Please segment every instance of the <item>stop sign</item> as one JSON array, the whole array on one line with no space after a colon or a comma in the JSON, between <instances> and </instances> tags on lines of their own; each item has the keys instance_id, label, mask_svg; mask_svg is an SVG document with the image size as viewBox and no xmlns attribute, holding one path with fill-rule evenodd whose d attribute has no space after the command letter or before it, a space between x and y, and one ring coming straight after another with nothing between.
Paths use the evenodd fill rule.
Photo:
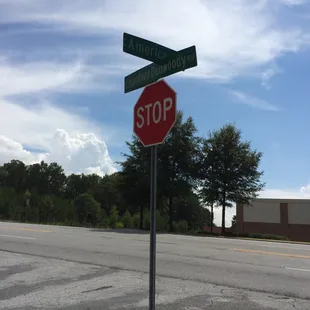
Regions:
<instances>
[{"instance_id":1,"label":"stop sign","mask_svg":"<svg viewBox=\"0 0 310 310\"><path fill-rule=\"evenodd\" d=\"M176 92L163 80L145 87L142 93L134 107L134 132L144 146L150 146L163 143L167 135L175 123L176 117Z\"/></svg>"}]
</instances>

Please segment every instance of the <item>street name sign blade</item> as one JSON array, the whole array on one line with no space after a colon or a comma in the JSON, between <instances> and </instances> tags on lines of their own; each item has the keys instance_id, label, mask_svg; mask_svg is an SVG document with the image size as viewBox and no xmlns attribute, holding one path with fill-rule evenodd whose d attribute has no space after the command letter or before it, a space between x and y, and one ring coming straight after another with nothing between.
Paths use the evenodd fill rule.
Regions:
<instances>
[{"instance_id":1,"label":"street name sign blade","mask_svg":"<svg viewBox=\"0 0 310 310\"><path fill-rule=\"evenodd\" d=\"M164 59L172 56L177 55L177 52L173 50L161 45L156 43L136 36L127 33L123 33L123 52L127 53L140 58L150 61L154 63L159 64L163 63Z\"/></svg>"},{"instance_id":2,"label":"street name sign blade","mask_svg":"<svg viewBox=\"0 0 310 310\"><path fill-rule=\"evenodd\" d=\"M163 143L166 137L176 121L176 92L163 80L159 81L159 82L149 85L144 89L135 106L134 107L134 121L133 130L136 135L144 146L154 146Z\"/></svg>"},{"instance_id":3,"label":"street name sign blade","mask_svg":"<svg viewBox=\"0 0 310 310\"><path fill-rule=\"evenodd\" d=\"M155 82L160 79L181 71L197 66L197 60L196 47L192 46L177 52L177 55L167 58L164 63L160 64L151 64L144 67L125 77L125 90L124 88L125 93L135 90L147 85Z\"/></svg>"}]
</instances>

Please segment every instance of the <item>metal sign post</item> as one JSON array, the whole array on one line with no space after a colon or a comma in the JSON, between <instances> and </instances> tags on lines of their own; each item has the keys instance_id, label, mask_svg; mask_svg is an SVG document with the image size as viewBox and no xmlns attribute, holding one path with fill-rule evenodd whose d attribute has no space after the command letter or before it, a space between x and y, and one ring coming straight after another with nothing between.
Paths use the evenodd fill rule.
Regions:
<instances>
[{"instance_id":1,"label":"metal sign post","mask_svg":"<svg viewBox=\"0 0 310 310\"><path fill-rule=\"evenodd\" d=\"M157 193L157 145L153 145L151 148L151 153L150 186L150 194L151 192L150 199L150 256L149 275L150 273L149 280L149 310L155 310L156 285L156 215Z\"/></svg>"},{"instance_id":2,"label":"metal sign post","mask_svg":"<svg viewBox=\"0 0 310 310\"><path fill-rule=\"evenodd\" d=\"M156 215L157 193L157 146L165 141L165 139L173 126L176 120L177 111L176 106L176 92L163 80L147 86L141 94L134 108L134 118L133 131L140 141L145 147L150 147L151 156L150 175L150 245L149 286L149 310L155 310L156 278Z\"/></svg>"}]
</instances>

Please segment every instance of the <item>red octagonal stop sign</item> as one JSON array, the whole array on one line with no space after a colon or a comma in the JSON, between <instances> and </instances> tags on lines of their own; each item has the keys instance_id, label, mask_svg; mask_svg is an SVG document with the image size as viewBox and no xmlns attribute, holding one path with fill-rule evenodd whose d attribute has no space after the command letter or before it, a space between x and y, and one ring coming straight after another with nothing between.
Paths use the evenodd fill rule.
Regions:
<instances>
[{"instance_id":1,"label":"red octagonal stop sign","mask_svg":"<svg viewBox=\"0 0 310 310\"><path fill-rule=\"evenodd\" d=\"M145 87L140 97L134 107L134 132L144 146L150 146L163 143L167 135L173 126L176 120L176 92L163 80Z\"/></svg>"}]
</instances>

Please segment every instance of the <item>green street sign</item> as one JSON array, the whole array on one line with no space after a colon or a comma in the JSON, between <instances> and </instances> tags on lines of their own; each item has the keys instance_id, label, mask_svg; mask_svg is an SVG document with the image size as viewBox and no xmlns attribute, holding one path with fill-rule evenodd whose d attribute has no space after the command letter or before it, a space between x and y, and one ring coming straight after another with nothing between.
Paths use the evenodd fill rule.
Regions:
<instances>
[{"instance_id":1,"label":"green street sign","mask_svg":"<svg viewBox=\"0 0 310 310\"><path fill-rule=\"evenodd\" d=\"M125 93L127 93L145 86L149 84L153 83L160 79L176 73L197 66L197 60L196 47L192 46L176 52L173 56L169 56L163 59L162 58L162 63L158 64L153 63L144 67L125 77Z\"/></svg>"},{"instance_id":2,"label":"green street sign","mask_svg":"<svg viewBox=\"0 0 310 310\"><path fill-rule=\"evenodd\" d=\"M144 39L124 32L123 37L123 52L127 53L132 55L152 62L157 64L161 64L165 58L176 55L177 52L164 46L158 44Z\"/></svg>"}]
</instances>

